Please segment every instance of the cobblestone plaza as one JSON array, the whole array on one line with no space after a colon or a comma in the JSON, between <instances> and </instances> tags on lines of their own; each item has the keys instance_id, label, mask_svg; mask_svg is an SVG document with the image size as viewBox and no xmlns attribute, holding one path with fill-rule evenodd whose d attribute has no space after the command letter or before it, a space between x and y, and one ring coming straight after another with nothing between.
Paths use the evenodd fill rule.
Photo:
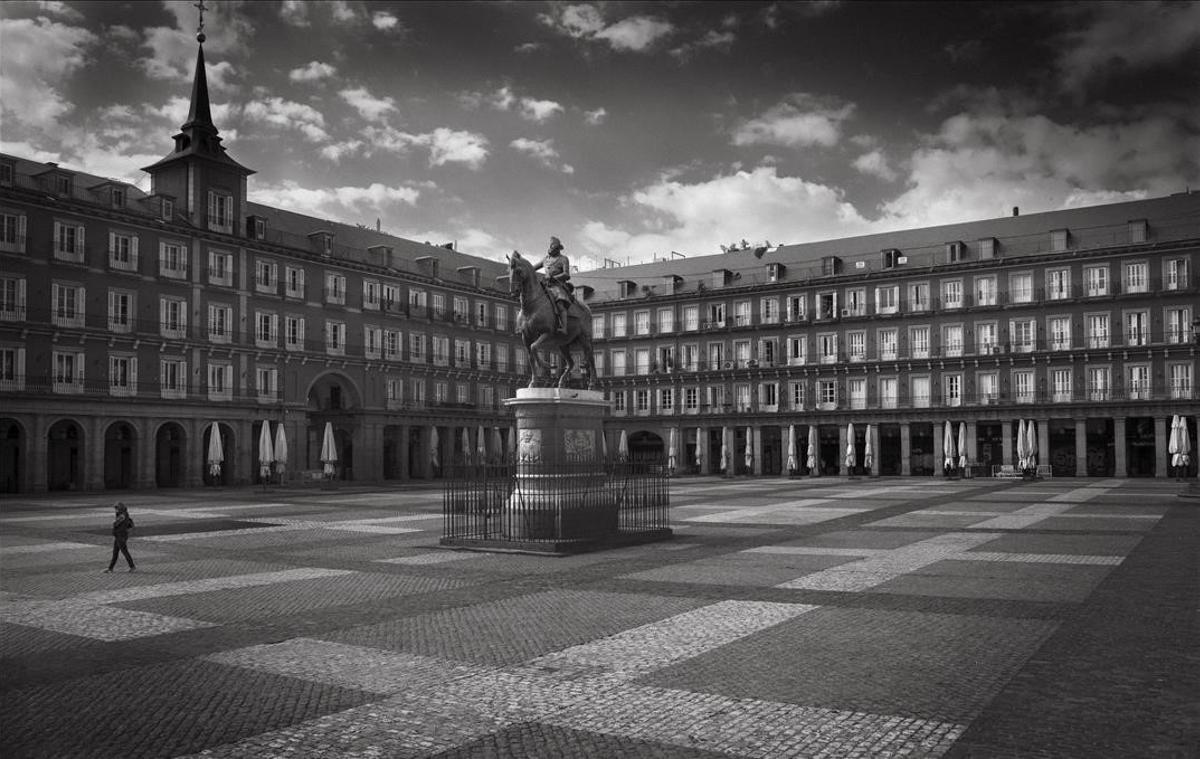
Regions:
<instances>
[{"instance_id":1,"label":"cobblestone plaza","mask_svg":"<svg viewBox=\"0 0 1200 759\"><path fill-rule=\"evenodd\" d=\"M111 500L89 495L9 499L0 504L0 731L8 757L1195 757L1200 748L1197 600L1200 596L1200 509L1168 481L1094 480L722 479L701 477L672 484L674 541L565 558L439 550L441 493L435 489L233 490L135 495L125 500L137 525L130 546L138 571L102 574L110 549Z\"/></svg>"}]
</instances>

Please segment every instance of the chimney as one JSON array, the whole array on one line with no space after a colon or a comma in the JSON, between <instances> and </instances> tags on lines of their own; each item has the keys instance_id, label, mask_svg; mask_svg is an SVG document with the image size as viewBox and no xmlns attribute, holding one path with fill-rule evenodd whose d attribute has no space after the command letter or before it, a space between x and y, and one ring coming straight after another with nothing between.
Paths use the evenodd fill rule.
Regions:
<instances>
[{"instance_id":1,"label":"chimney","mask_svg":"<svg viewBox=\"0 0 1200 759\"><path fill-rule=\"evenodd\" d=\"M1013 206L1012 211L1012 216L1015 217L1019 216L1020 212L1018 206Z\"/></svg>"}]
</instances>

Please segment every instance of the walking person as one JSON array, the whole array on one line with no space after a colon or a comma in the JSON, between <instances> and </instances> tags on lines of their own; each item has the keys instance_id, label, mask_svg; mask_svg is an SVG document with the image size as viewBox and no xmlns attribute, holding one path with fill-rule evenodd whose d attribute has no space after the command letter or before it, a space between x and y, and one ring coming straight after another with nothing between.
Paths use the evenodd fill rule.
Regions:
<instances>
[{"instance_id":1,"label":"walking person","mask_svg":"<svg viewBox=\"0 0 1200 759\"><path fill-rule=\"evenodd\" d=\"M127 545L130 530L134 527L134 523L128 512L127 507L119 501L115 506L115 516L112 529L114 540L112 555L109 566L104 573L111 573L117 561L119 553L123 553L128 564L130 572L134 572L136 568L133 560L128 550Z\"/></svg>"}]
</instances>

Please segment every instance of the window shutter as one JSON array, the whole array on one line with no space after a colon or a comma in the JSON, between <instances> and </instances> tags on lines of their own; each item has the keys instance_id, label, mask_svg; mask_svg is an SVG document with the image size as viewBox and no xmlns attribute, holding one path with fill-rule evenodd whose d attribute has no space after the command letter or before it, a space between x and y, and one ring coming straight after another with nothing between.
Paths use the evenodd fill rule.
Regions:
<instances>
[{"instance_id":1,"label":"window shutter","mask_svg":"<svg viewBox=\"0 0 1200 759\"><path fill-rule=\"evenodd\" d=\"M166 299L160 298L160 329L163 333L166 331L168 324L168 302Z\"/></svg>"},{"instance_id":2,"label":"window shutter","mask_svg":"<svg viewBox=\"0 0 1200 759\"><path fill-rule=\"evenodd\" d=\"M76 227L77 234L76 237L76 247L74 252L81 255L85 252L85 228L82 224Z\"/></svg>"},{"instance_id":3,"label":"window shutter","mask_svg":"<svg viewBox=\"0 0 1200 759\"><path fill-rule=\"evenodd\" d=\"M20 319L24 319L26 307L26 280L23 278L17 280L16 299L16 308Z\"/></svg>"},{"instance_id":4,"label":"window shutter","mask_svg":"<svg viewBox=\"0 0 1200 759\"><path fill-rule=\"evenodd\" d=\"M131 264L135 271L138 267L139 261L139 237L135 235L131 237Z\"/></svg>"},{"instance_id":5,"label":"window shutter","mask_svg":"<svg viewBox=\"0 0 1200 759\"><path fill-rule=\"evenodd\" d=\"M184 245L180 245L180 266L182 271L186 273L188 269L188 248Z\"/></svg>"},{"instance_id":6,"label":"window shutter","mask_svg":"<svg viewBox=\"0 0 1200 759\"><path fill-rule=\"evenodd\" d=\"M137 389L137 357L129 358L129 386L128 390L130 395L136 395Z\"/></svg>"},{"instance_id":7,"label":"window shutter","mask_svg":"<svg viewBox=\"0 0 1200 759\"><path fill-rule=\"evenodd\" d=\"M76 377L78 385L82 388L85 377L84 372L85 368L84 363L84 352L74 353Z\"/></svg>"},{"instance_id":8,"label":"window shutter","mask_svg":"<svg viewBox=\"0 0 1200 759\"><path fill-rule=\"evenodd\" d=\"M62 224L56 221L54 223L53 244L54 252L57 253L61 248L61 238Z\"/></svg>"},{"instance_id":9,"label":"window shutter","mask_svg":"<svg viewBox=\"0 0 1200 759\"><path fill-rule=\"evenodd\" d=\"M16 351L16 379L18 388L23 388L24 384L25 370L25 360L26 348L18 348Z\"/></svg>"},{"instance_id":10,"label":"window shutter","mask_svg":"<svg viewBox=\"0 0 1200 759\"><path fill-rule=\"evenodd\" d=\"M277 314L272 314L270 317L270 340L273 344L277 342L278 324L278 320L279 318Z\"/></svg>"},{"instance_id":11,"label":"window shutter","mask_svg":"<svg viewBox=\"0 0 1200 759\"><path fill-rule=\"evenodd\" d=\"M108 298L108 324L110 331L117 322L117 294L110 289L107 294Z\"/></svg>"},{"instance_id":12,"label":"window shutter","mask_svg":"<svg viewBox=\"0 0 1200 759\"><path fill-rule=\"evenodd\" d=\"M19 215L17 218L17 226L18 244L23 251L25 249L25 245L24 241L26 236L27 223L27 219L25 215Z\"/></svg>"},{"instance_id":13,"label":"window shutter","mask_svg":"<svg viewBox=\"0 0 1200 759\"><path fill-rule=\"evenodd\" d=\"M159 272L160 274L164 273L167 269L166 243L160 242L159 251Z\"/></svg>"},{"instance_id":14,"label":"window shutter","mask_svg":"<svg viewBox=\"0 0 1200 759\"><path fill-rule=\"evenodd\" d=\"M302 317L298 322L298 337L300 345L303 349L305 342L305 321Z\"/></svg>"},{"instance_id":15,"label":"window shutter","mask_svg":"<svg viewBox=\"0 0 1200 759\"><path fill-rule=\"evenodd\" d=\"M85 320L86 292L84 288L80 287L75 289L75 299L77 318L82 324Z\"/></svg>"},{"instance_id":16,"label":"window shutter","mask_svg":"<svg viewBox=\"0 0 1200 759\"><path fill-rule=\"evenodd\" d=\"M109 384L110 388L115 386L117 383L117 358L110 356L109 359Z\"/></svg>"},{"instance_id":17,"label":"window shutter","mask_svg":"<svg viewBox=\"0 0 1200 759\"><path fill-rule=\"evenodd\" d=\"M110 261L115 254L117 249L116 240L116 233L111 231L110 231L108 235L108 250L110 257Z\"/></svg>"}]
</instances>

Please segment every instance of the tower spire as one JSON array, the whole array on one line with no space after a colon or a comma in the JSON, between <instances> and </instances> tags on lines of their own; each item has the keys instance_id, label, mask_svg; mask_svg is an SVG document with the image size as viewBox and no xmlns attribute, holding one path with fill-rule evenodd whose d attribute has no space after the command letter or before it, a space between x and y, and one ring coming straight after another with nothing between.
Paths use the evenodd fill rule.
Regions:
<instances>
[{"instance_id":1,"label":"tower spire","mask_svg":"<svg viewBox=\"0 0 1200 759\"><path fill-rule=\"evenodd\" d=\"M198 0L194 5L198 10L199 18L196 37L199 44L189 111L188 117L182 129L186 130L194 126L207 127L216 132L216 128L212 121L203 48L203 44L206 39L204 32L204 11L207 9L203 0Z\"/></svg>"}]
</instances>

